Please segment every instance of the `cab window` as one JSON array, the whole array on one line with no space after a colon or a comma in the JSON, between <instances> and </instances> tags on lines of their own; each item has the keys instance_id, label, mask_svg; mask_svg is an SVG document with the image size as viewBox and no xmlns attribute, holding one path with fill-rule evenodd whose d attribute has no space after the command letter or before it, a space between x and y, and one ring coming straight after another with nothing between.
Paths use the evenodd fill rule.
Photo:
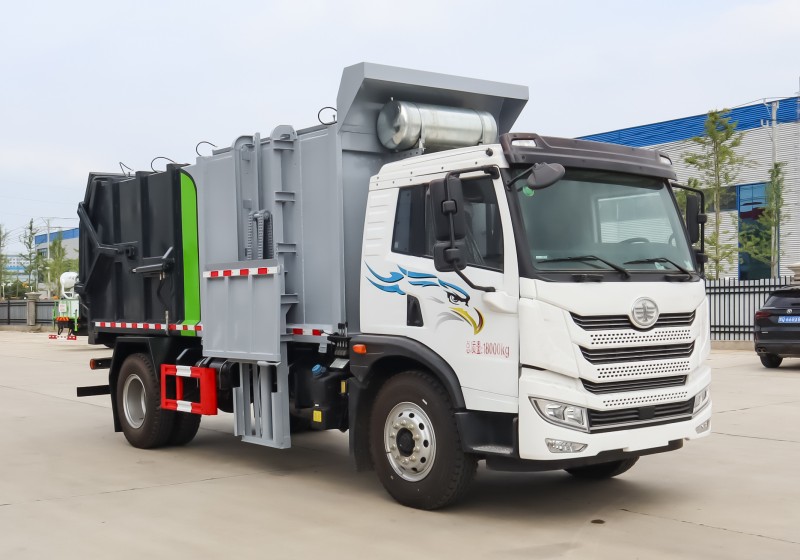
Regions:
<instances>
[{"instance_id":1,"label":"cab window","mask_svg":"<svg viewBox=\"0 0 800 560\"><path fill-rule=\"evenodd\" d=\"M498 204L492 181L489 177L462 180L467 227L466 246L466 260L468 265L503 271L503 235ZM434 241L433 212L427 185L418 185L400 189L396 211L392 247L393 252L432 259Z\"/></svg>"}]
</instances>

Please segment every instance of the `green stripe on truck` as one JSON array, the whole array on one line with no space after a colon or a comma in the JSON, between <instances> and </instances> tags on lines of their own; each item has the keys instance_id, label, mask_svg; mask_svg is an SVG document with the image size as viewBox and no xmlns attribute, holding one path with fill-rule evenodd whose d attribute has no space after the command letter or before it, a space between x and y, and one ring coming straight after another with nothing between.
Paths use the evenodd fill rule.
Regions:
<instances>
[{"instance_id":1,"label":"green stripe on truck","mask_svg":"<svg viewBox=\"0 0 800 560\"><path fill-rule=\"evenodd\" d=\"M195 325L200 322L200 284L198 234L197 203L196 186L192 178L188 173L181 171L180 187L181 201L184 299L184 319L183 324ZM195 331L181 331L181 336L197 336Z\"/></svg>"}]
</instances>

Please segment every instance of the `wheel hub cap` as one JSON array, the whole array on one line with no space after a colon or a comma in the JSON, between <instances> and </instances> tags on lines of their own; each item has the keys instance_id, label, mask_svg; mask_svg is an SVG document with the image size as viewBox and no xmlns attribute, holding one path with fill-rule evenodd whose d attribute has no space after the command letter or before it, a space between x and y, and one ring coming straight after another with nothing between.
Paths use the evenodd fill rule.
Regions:
<instances>
[{"instance_id":1,"label":"wheel hub cap","mask_svg":"<svg viewBox=\"0 0 800 560\"><path fill-rule=\"evenodd\" d=\"M435 459L436 449L435 435L432 423L426 413L416 403L404 402L395 406L388 415L385 423L384 434L384 442L388 460L392 468L401 478L413 482L421 481L429 474Z\"/></svg>"},{"instance_id":2,"label":"wheel hub cap","mask_svg":"<svg viewBox=\"0 0 800 560\"><path fill-rule=\"evenodd\" d=\"M143 425L147 409L146 404L146 395L143 383L141 379L138 375L133 374L126 379L123 389L123 407L126 420L131 427L138 429Z\"/></svg>"}]
</instances>

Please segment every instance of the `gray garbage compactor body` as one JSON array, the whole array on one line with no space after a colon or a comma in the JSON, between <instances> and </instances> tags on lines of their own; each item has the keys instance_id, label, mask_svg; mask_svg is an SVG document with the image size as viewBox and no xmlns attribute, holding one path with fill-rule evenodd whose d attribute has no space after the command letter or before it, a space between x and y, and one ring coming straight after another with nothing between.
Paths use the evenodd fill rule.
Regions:
<instances>
[{"instance_id":1,"label":"gray garbage compactor body","mask_svg":"<svg viewBox=\"0 0 800 560\"><path fill-rule=\"evenodd\" d=\"M235 434L247 442L278 448L290 447L292 428L350 430L351 449L360 468L369 465L366 424L377 383L370 383L379 367L367 362L353 365L349 333L380 339L380 333L361 333L359 289L364 247L389 234L391 219L365 224L370 181L388 163L455 147L494 144L509 131L528 99L527 87L363 63L344 69L336 104L337 122L300 130L283 124L264 137L259 134L239 137L231 146L200 157L191 165L170 165L164 173L93 174L78 212L81 220L81 259L78 289L90 326L90 343L112 346L113 358L96 361L92 367L108 367L108 384L79 389L79 396L110 394L115 427L135 446L148 448L190 440L199 424L186 416L233 412ZM457 407L465 408L460 384L451 367L432 350L419 360L437 366ZM387 346L383 358L408 357L412 350ZM144 429L151 421L167 430ZM394 208L386 206L384 217L394 216Z\"/></svg>"},{"instance_id":2,"label":"gray garbage compactor body","mask_svg":"<svg viewBox=\"0 0 800 560\"><path fill-rule=\"evenodd\" d=\"M197 184L199 248L204 355L223 358L280 361L280 343L293 333L330 333L346 322L351 332L359 332L359 275L369 179L386 163L421 153L418 149L395 154L380 143L376 127L380 110L391 100L485 111L495 118L499 135L508 132L528 99L525 87L363 63L345 68L337 100L338 122L297 131L289 126L277 126L267 138L256 135L239 137L230 148L217 150L185 169ZM211 271L252 268L262 266L278 272L241 280L208 276Z\"/></svg>"}]
</instances>

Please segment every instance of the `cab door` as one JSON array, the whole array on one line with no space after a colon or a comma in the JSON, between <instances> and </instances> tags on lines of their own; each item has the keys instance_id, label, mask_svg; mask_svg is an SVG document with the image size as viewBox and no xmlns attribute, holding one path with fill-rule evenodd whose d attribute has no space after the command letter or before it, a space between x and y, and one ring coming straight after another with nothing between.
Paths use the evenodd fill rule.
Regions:
<instances>
[{"instance_id":1,"label":"cab door","mask_svg":"<svg viewBox=\"0 0 800 560\"><path fill-rule=\"evenodd\" d=\"M397 188L391 244L383 255L365 256L362 286L362 329L366 332L401 335L423 343L445 359L458 375L468 407L473 409L515 411L518 388L519 343L517 305L519 297L519 277L510 216L502 183L483 174L462 178L462 185L467 226L465 255L467 266L462 272L475 286L495 288L492 293L471 287L454 272L438 272L433 261L434 233L432 207L428 184Z\"/></svg>"}]
</instances>

